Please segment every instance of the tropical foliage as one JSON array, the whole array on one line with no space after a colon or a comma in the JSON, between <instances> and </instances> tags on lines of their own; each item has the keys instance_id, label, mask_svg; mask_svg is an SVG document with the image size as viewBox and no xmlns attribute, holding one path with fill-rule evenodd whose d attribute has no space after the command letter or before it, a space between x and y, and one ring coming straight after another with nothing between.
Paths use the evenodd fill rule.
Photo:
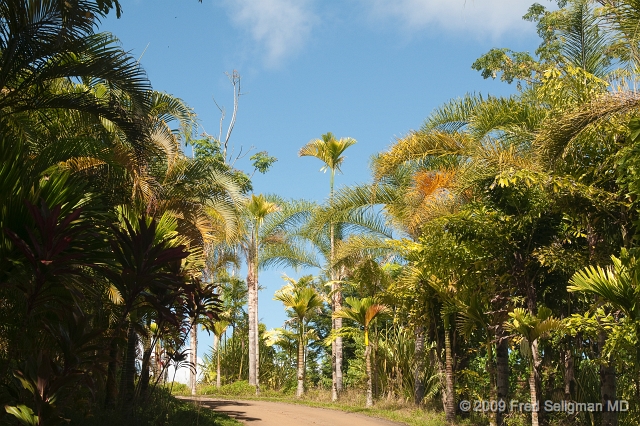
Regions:
<instances>
[{"instance_id":1,"label":"tropical foliage","mask_svg":"<svg viewBox=\"0 0 640 426\"><path fill-rule=\"evenodd\" d=\"M252 175L235 168L226 156L232 124L225 137L196 136L197 117L179 97L154 91L139 63L122 50L115 36L97 32L99 20L111 12L121 13L118 1L0 1L0 399L2 424L40 425L115 418L134 424L150 423L146 403L163 400L171 366L193 369L190 391L214 390L233 396L247 390L292 393L301 398L311 389L325 389L335 401L348 388L365 390L367 407L385 397L443 410L446 423L505 425L640 425L640 266L638 262L640 101L636 91L640 41L637 30L640 6L636 0L564 0L553 11L535 3L524 18L535 23L542 43L534 54L494 48L471 65L484 76L515 84L515 94L507 98L469 93L434 110L419 129L410 131L372 159L371 182L336 188L335 177L347 165L345 153L356 141L327 133L303 146L298 155L316 157L330 174L329 197L320 203L253 193ZM275 266L311 269L314 274L291 279L275 296L290 317L282 327L268 331L257 315L260 270ZM197 328L213 333L212 349L197 367ZM251 157L255 171L266 172L276 159L261 151ZM239 74L229 76L239 92ZM463 401L488 401L469 407Z\"/></svg>"}]
</instances>

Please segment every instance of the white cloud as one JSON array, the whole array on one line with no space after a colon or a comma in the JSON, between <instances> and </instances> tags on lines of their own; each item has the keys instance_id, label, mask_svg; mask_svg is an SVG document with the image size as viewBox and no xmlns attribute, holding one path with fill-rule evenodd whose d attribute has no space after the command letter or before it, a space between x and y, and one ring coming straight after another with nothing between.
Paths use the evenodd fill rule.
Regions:
<instances>
[{"instance_id":1,"label":"white cloud","mask_svg":"<svg viewBox=\"0 0 640 426\"><path fill-rule=\"evenodd\" d=\"M228 0L227 4L231 12L231 17L236 24L249 32L254 40L259 43L264 50L267 64L271 66L277 65L283 58L294 53L302 48L309 35L315 19L310 9L310 0Z\"/></svg>"},{"instance_id":2,"label":"white cloud","mask_svg":"<svg viewBox=\"0 0 640 426\"><path fill-rule=\"evenodd\" d=\"M529 30L533 27L521 19L534 0L362 0L363 4L368 7L372 18L379 20L385 20L392 18L401 23L406 30L412 31L422 29L431 26L436 26L440 29L498 37L507 32Z\"/></svg>"}]
</instances>

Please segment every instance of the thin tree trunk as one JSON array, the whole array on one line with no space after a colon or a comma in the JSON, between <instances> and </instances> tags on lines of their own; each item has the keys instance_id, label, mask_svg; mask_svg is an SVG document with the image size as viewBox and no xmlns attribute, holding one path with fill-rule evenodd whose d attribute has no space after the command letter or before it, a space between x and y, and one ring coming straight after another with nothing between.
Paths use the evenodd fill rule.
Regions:
<instances>
[{"instance_id":1,"label":"thin tree trunk","mask_svg":"<svg viewBox=\"0 0 640 426\"><path fill-rule=\"evenodd\" d=\"M244 341L241 342L240 359L240 365L238 377L238 381L242 380L242 375L244 356Z\"/></svg>"},{"instance_id":2,"label":"thin tree trunk","mask_svg":"<svg viewBox=\"0 0 640 426\"><path fill-rule=\"evenodd\" d=\"M378 382L377 355L377 341L373 341L375 342L370 343L371 348L370 352L371 352L370 356L371 360L372 370L372 394L374 398L379 397ZM374 336L378 336L377 329L376 325L374 323Z\"/></svg>"},{"instance_id":3,"label":"thin tree trunk","mask_svg":"<svg viewBox=\"0 0 640 426\"><path fill-rule=\"evenodd\" d=\"M365 348L366 371L367 375L367 386L366 403L366 407L372 407L373 403L373 389L372 382L371 359L371 346L369 343Z\"/></svg>"},{"instance_id":4,"label":"thin tree trunk","mask_svg":"<svg viewBox=\"0 0 640 426\"><path fill-rule=\"evenodd\" d=\"M253 264L250 264L248 268L247 284L248 286L248 323L249 331L248 329L249 371L249 375L248 379L250 385L256 386L256 366L257 362L256 353L256 334L255 323L256 313L255 309L256 305L256 278L254 274L255 273Z\"/></svg>"},{"instance_id":5,"label":"thin tree trunk","mask_svg":"<svg viewBox=\"0 0 640 426\"><path fill-rule=\"evenodd\" d=\"M150 362L153 349L152 343L153 339L151 336L143 336L143 353L141 373L139 385L139 394L144 398L147 392L149 386L150 378Z\"/></svg>"},{"instance_id":6,"label":"thin tree trunk","mask_svg":"<svg viewBox=\"0 0 640 426\"><path fill-rule=\"evenodd\" d=\"M537 339L532 342L531 343L532 363L529 381L532 410L532 426L538 426L542 412L539 409L541 389L541 379L539 374L539 370L541 365L541 360L538 348L538 341Z\"/></svg>"},{"instance_id":7,"label":"thin tree trunk","mask_svg":"<svg viewBox=\"0 0 640 426\"><path fill-rule=\"evenodd\" d=\"M332 401L337 401L342 390L343 377L342 374L342 363L343 341L342 337L338 336L332 343ZM332 311L335 312L341 309L342 305L340 285L335 282L337 279L336 274L332 271L332 305ZM342 329L342 318L332 318L332 326L335 331Z\"/></svg>"},{"instance_id":8,"label":"thin tree trunk","mask_svg":"<svg viewBox=\"0 0 640 426\"><path fill-rule=\"evenodd\" d=\"M336 387L337 393L339 396L343 389L343 338L340 336L335 339L336 361ZM342 307L342 297L340 287L336 294L336 310L340 310ZM341 330L343 321L342 318L336 318L335 324L336 330Z\"/></svg>"},{"instance_id":9,"label":"thin tree trunk","mask_svg":"<svg viewBox=\"0 0 640 426\"><path fill-rule=\"evenodd\" d=\"M190 360L192 364L192 369L190 369L190 385L191 395L195 396L197 393L197 327L196 318L192 318L192 326L190 332Z\"/></svg>"},{"instance_id":10,"label":"thin tree trunk","mask_svg":"<svg viewBox=\"0 0 640 426\"><path fill-rule=\"evenodd\" d=\"M506 412L508 402L507 399L509 392L509 356L508 352L509 348L508 340L504 335L504 330L500 326L496 332L497 343L496 344L496 382L497 398L498 402L504 401L505 411L497 411L496 421L499 426L504 426L504 412Z\"/></svg>"},{"instance_id":11,"label":"thin tree trunk","mask_svg":"<svg viewBox=\"0 0 640 426\"><path fill-rule=\"evenodd\" d=\"M332 400L336 402L342 390L343 386L342 364L343 344L343 340L340 335L332 342ZM337 283L338 278L334 267L335 255L335 231L333 222L330 222L330 275L332 282L331 289L333 293L332 300L332 314L341 309L342 305L341 285ZM332 169L330 180L330 204L333 204L334 187L335 169ZM335 318L332 322L333 330L336 331L342 328L342 318Z\"/></svg>"},{"instance_id":12,"label":"thin tree trunk","mask_svg":"<svg viewBox=\"0 0 640 426\"><path fill-rule=\"evenodd\" d=\"M602 421L602 426L618 426L618 411L609 411L609 401L614 402L616 399L617 384L616 383L615 367L608 360L600 364L601 402L603 404ZM598 347L601 358L607 337L605 331L600 331L598 337Z\"/></svg>"},{"instance_id":13,"label":"thin tree trunk","mask_svg":"<svg viewBox=\"0 0 640 426\"><path fill-rule=\"evenodd\" d=\"M333 371L332 400L336 401L342 391L343 379L342 369L343 339L340 335L332 342L332 367ZM337 283L338 277L333 267L331 272L332 286L332 311L334 313L342 308L342 301L341 286ZM333 225L331 225L330 237L331 251L331 257L330 261L333 265L334 253L334 232ZM342 328L342 318L336 318L332 320L333 329L337 331Z\"/></svg>"},{"instance_id":14,"label":"thin tree trunk","mask_svg":"<svg viewBox=\"0 0 640 426\"><path fill-rule=\"evenodd\" d=\"M540 366L542 362L540 359L540 354L538 351L538 338L531 343L531 371L529 375L529 392L531 399L531 426L538 426L540 423Z\"/></svg>"},{"instance_id":15,"label":"thin tree trunk","mask_svg":"<svg viewBox=\"0 0 640 426\"><path fill-rule=\"evenodd\" d=\"M422 326L415 326L415 361L416 365L414 373L414 402L417 406L422 402L425 392L425 384L423 379L424 373L425 356L424 343L424 330Z\"/></svg>"},{"instance_id":16,"label":"thin tree trunk","mask_svg":"<svg viewBox=\"0 0 640 426\"><path fill-rule=\"evenodd\" d=\"M442 389L440 393L442 401L443 409L446 410L447 402L446 370L445 363L446 365L446 352L437 330L434 326L432 332L433 337L435 340L435 347L430 352L431 363L437 365L438 372L438 376L440 380L440 384Z\"/></svg>"},{"instance_id":17,"label":"thin tree trunk","mask_svg":"<svg viewBox=\"0 0 640 426\"><path fill-rule=\"evenodd\" d=\"M638 339L638 343L636 345L636 362L635 366L636 372L636 401L640 401L640 320L636 318L636 338Z\"/></svg>"},{"instance_id":18,"label":"thin tree trunk","mask_svg":"<svg viewBox=\"0 0 640 426\"><path fill-rule=\"evenodd\" d=\"M564 354L564 375L563 379L564 383L564 399L568 401L573 400L573 389L575 381L574 377L575 375L573 354L571 349L565 349Z\"/></svg>"},{"instance_id":19,"label":"thin tree trunk","mask_svg":"<svg viewBox=\"0 0 640 426\"><path fill-rule=\"evenodd\" d=\"M336 338L331 343L331 354L332 376L332 401L334 402L338 400L337 378L336 363ZM336 325L336 319L332 317L332 330L337 330ZM332 297L332 312L335 312L335 302ZM332 283L332 292L335 286Z\"/></svg>"},{"instance_id":20,"label":"thin tree trunk","mask_svg":"<svg viewBox=\"0 0 640 426\"><path fill-rule=\"evenodd\" d=\"M496 373L493 360L493 349L492 351L493 344L490 337L487 340L487 354L486 369L489 375L490 391L490 401L498 401L497 395L496 378ZM489 413L489 420L490 426L497 426L498 409Z\"/></svg>"},{"instance_id":21,"label":"thin tree trunk","mask_svg":"<svg viewBox=\"0 0 640 426\"><path fill-rule=\"evenodd\" d=\"M532 422L532 426L539 426L538 410L537 409L538 399L537 395L536 382L537 371L534 365L532 365L530 375L528 380L530 389L530 400L532 407L531 416Z\"/></svg>"},{"instance_id":22,"label":"thin tree trunk","mask_svg":"<svg viewBox=\"0 0 640 426\"><path fill-rule=\"evenodd\" d=\"M255 285L255 297L254 301L255 305L254 310L255 325L254 323L255 337L255 371L256 391L256 395L259 395L260 391L260 342L259 325L258 302L258 292L259 286L258 279L257 264L256 260Z\"/></svg>"},{"instance_id":23,"label":"thin tree trunk","mask_svg":"<svg viewBox=\"0 0 640 426\"><path fill-rule=\"evenodd\" d=\"M127 413L132 407L135 389L135 376L136 370L135 366L137 343L138 341L133 322L131 320L128 330L128 334L126 355L121 382L120 394L123 408Z\"/></svg>"},{"instance_id":24,"label":"thin tree trunk","mask_svg":"<svg viewBox=\"0 0 640 426\"><path fill-rule=\"evenodd\" d=\"M150 368L156 383L163 384L160 376L161 374L161 369L160 364L159 353L158 348L160 343L158 339L153 346L152 351L152 356L150 360Z\"/></svg>"},{"instance_id":25,"label":"thin tree trunk","mask_svg":"<svg viewBox=\"0 0 640 426\"><path fill-rule=\"evenodd\" d=\"M217 359L216 382L216 388L219 389L221 388L221 370L220 349L220 338L219 336L215 336L215 342L214 344L216 352Z\"/></svg>"},{"instance_id":26,"label":"thin tree trunk","mask_svg":"<svg viewBox=\"0 0 640 426\"><path fill-rule=\"evenodd\" d=\"M449 316L445 315L445 376L446 389L445 412L445 418L447 423L453 424L455 420L455 409L454 388L452 348L449 326Z\"/></svg>"},{"instance_id":27,"label":"thin tree trunk","mask_svg":"<svg viewBox=\"0 0 640 426\"><path fill-rule=\"evenodd\" d=\"M118 396L117 377L117 373L119 353L120 352L115 337L110 343L108 368L107 375L106 390L105 407L108 409L114 409Z\"/></svg>"},{"instance_id":28,"label":"thin tree trunk","mask_svg":"<svg viewBox=\"0 0 640 426\"><path fill-rule=\"evenodd\" d=\"M296 397L300 398L304 393L304 344L303 340L305 339L301 335L298 340L297 368L297 386Z\"/></svg>"}]
</instances>

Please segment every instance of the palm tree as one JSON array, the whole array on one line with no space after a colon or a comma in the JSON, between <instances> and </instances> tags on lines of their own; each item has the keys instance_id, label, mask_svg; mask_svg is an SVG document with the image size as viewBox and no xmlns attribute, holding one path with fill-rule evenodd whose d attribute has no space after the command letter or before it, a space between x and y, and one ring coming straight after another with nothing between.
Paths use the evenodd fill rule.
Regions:
<instances>
[{"instance_id":1,"label":"palm tree","mask_svg":"<svg viewBox=\"0 0 640 426\"><path fill-rule=\"evenodd\" d=\"M249 331L249 383L255 386L259 392L259 371L258 292L259 288L258 271L263 264L261 258L263 251L268 251L275 245L286 245L288 240L287 233L287 228L298 226L309 214L312 204L304 201L288 201L273 195L264 195L252 195L247 201L243 209L244 225L244 231L239 243L239 249L244 255L248 269L247 279L248 297Z\"/></svg>"},{"instance_id":2,"label":"palm tree","mask_svg":"<svg viewBox=\"0 0 640 426\"><path fill-rule=\"evenodd\" d=\"M506 329L516 334L518 339L521 343L521 351L529 361L530 372L529 379L530 395L532 410L532 426L539 426L540 390L540 377L539 370L542 363L538 349L538 341L549 333L553 331L561 329L563 325L562 321L551 316L551 310L545 307L540 307L537 315L533 315L525 309L519 308L514 309L514 311L509 313L511 320L505 324Z\"/></svg>"},{"instance_id":3,"label":"palm tree","mask_svg":"<svg viewBox=\"0 0 640 426\"><path fill-rule=\"evenodd\" d=\"M217 359L216 380L216 387L220 390L221 384L221 378L220 347L220 343L222 336L226 331L228 326L230 322L222 320L223 321L218 321L213 324L213 331L215 338L214 350L216 354Z\"/></svg>"},{"instance_id":4,"label":"palm tree","mask_svg":"<svg viewBox=\"0 0 640 426\"><path fill-rule=\"evenodd\" d=\"M141 148L144 141L144 126L140 126L138 113L142 118L149 107L147 94L151 87L138 62L121 48L117 39L110 34L94 34L95 26L113 5L113 1L85 1L73 4L50 1L31 1L5 0L0 3L1 26L0 49L2 53L0 61L1 74L0 79L3 95L0 101L0 130L3 135L21 139L21 146L30 139L28 128L42 117L46 123L55 122L57 112L76 112L83 120L75 124L76 131L80 122L86 123L86 117L100 118L114 125L127 136L132 145ZM105 98L90 90L84 90L86 84L103 83L112 88L111 95Z\"/></svg>"},{"instance_id":5,"label":"palm tree","mask_svg":"<svg viewBox=\"0 0 640 426\"><path fill-rule=\"evenodd\" d=\"M324 301L314 288L309 286L310 282L314 279L310 276L303 277L296 281L291 278L284 276L284 280L290 283L275 293L274 299L282 302L290 314L295 320L297 324L297 338L298 342L297 361L297 388L296 395L299 399L304 393L304 380L306 364L305 361L305 350L307 338L307 332L306 327L309 317L318 311L323 305Z\"/></svg>"},{"instance_id":6,"label":"palm tree","mask_svg":"<svg viewBox=\"0 0 640 426\"><path fill-rule=\"evenodd\" d=\"M421 177L414 178L415 171L410 167L399 167L380 177L375 182L342 188L335 193L333 206L320 215L319 221L327 221L331 218L344 218L347 224L368 224L338 243L334 260L337 265L373 258L383 262L392 262L402 259L403 255L399 239L408 237L417 243L425 221L434 215L444 205L439 199L443 193L443 188L451 177L450 173L443 175L423 173ZM411 314L409 321L413 326L415 338L414 403L420 404L424 396L425 385L423 381L425 362L425 329L423 319ZM407 294L412 301L414 292L408 291ZM379 219L384 226L373 226ZM418 283L410 285L421 289L422 284Z\"/></svg>"},{"instance_id":7,"label":"palm tree","mask_svg":"<svg viewBox=\"0 0 640 426\"><path fill-rule=\"evenodd\" d=\"M246 247L246 256L248 271L247 279L248 295L249 337L249 384L256 386L257 393L259 391L259 342L258 327L259 323L258 310L258 258L260 246L261 227L268 215L270 215L278 211L279 207L276 203L268 200L262 193L260 196L252 195L245 207L248 229L248 237Z\"/></svg>"},{"instance_id":8,"label":"palm tree","mask_svg":"<svg viewBox=\"0 0 640 426\"><path fill-rule=\"evenodd\" d=\"M373 404L372 370L371 367L371 349L369 339L369 333L372 322L387 310L386 306L375 302L373 298L367 297L360 299L351 297L347 297L345 301L349 307L343 307L334 313L333 316L353 321L363 330L364 334L365 356L367 379L367 387L366 406L370 408ZM354 333L354 328L345 330L339 329L338 332L349 332Z\"/></svg>"},{"instance_id":9,"label":"palm tree","mask_svg":"<svg viewBox=\"0 0 640 426\"><path fill-rule=\"evenodd\" d=\"M589 266L574 274L567 289L572 292L580 292L594 294L600 297L615 308L623 312L632 324L635 330L636 337L640 339L640 284L638 278L638 265L635 257L631 257L627 251L623 249L620 259L612 255L612 265L605 268L598 266ZM637 392L640 392L640 345L636 345L636 363ZM609 390L608 395L613 394Z\"/></svg>"},{"instance_id":10,"label":"palm tree","mask_svg":"<svg viewBox=\"0 0 640 426\"><path fill-rule=\"evenodd\" d=\"M604 300L623 312L634 324L637 333L640 333L640 286L637 275L636 259L630 256L627 251L623 250L621 258L612 256L612 265L606 268L598 266L589 266L578 272L571 278L568 290L574 292L582 292L600 295ZM640 356L640 346L637 352Z\"/></svg>"},{"instance_id":11,"label":"palm tree","mask_svg":"<svg viewBox=\"0 0 640 426\"><path fill-rule=\"evenodd\" d=\"M216 170L215 164L199 159L192 159L179 155L167 168L164 174L157 178L160 184L159 199L146 209L152 212L168 212L176 218L178 226L177 230L183 238L187 239L191 248L197 250L203 257L195 273L200 276L205 274L204 250L216 243L220 244L236 237L239 231L239 219L242 200L240 186L233 174L225 170ZM198 318L192 318L190 352L191 362L197 366L197 328ZM196 394L196 372L192 369L190 379L192 394ZM210 275L216 271L207 271ZM205 285L214 285L208 281Z\"/></svg>"},{"instance_id":12,"label":"palm tree","mask_svg":"<svg viewBox=\"0 0 640 426\"><path fill-rule=\"evenodd\" d=\"M299 156L310 156L320 159L324 164L320 171L330 170L330 183L329 206L333 203L335 173L341 171L340 167L345 158L343 154L345 150L356 143L355 139L349 138L336 139L333 133L329 132L322 135L321 139L312 140L300 149ZM338 336L332 343L332 400L337 400L339 394L342 390L342 337ZM342 302L342 296L339 283L339 275L334 267L335 243L335 230L333 222L329 223L330 243L330 277L332 284L332 309L334 313L341 308ZM336 330L340 328L342 324L342 320L339 316L332 320L332 329Z\"/></svg>"},{"instance_id":13,"label":"palm tree","mask_svg":"<svg viewBox=\"0 0 640 426\"><path fill-rule=\"evenodd\" d=\"M491 331L493 322L490 313L490 304L485 295L480 292L466 295L465 300L458 298L458 329L465 338L469 339L474 330L478 330L485 335L485 347L487 352L486 369L489 376L490 398L493 401L504 401L504 398L499 398L498 395L502 396L503 392L498 392L493 357L493 337ZM502 423L502 411L496 410L489 413L489 426L496 426Z\"/></svg>"}]
</instances>

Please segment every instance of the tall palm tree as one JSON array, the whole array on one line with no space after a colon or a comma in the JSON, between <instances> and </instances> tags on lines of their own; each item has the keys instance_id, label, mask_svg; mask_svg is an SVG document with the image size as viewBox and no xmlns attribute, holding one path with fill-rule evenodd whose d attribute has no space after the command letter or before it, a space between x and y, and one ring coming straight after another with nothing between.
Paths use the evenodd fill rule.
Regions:
<instances>
[{"instance_id":1,"label":"tall palm tree","mask_svg":"<svg viewBox=\"0 0 640 426\"><path fill-rule=\"evenodd\" d=\"M288 240L287 229L298 226L308 217L312 204L304 201L292 201L283 199L274 195L254 195L247 200L243 210L243 231L238 245L245 258L248 269L247 277L249 326L249 382L259 390L259 361L258 306L258 295L259 285L258 274L260 267L265 266L261 261L262 252L271 250L273 246L286 245Z\"/></svg>"},{"instance_id":2,"label":"tall palm tree","mask_svg":"<svg viewBox=\"0 0 640 426\"><path fill-rule=\"evenodd\" d=\"M312 140L300 149L299 156L310 156L320 159L324 164L320 171L330 170L330 185L329 204L332 205L333 201L335 173L341 171L340 167L345 159L343 155L345 150L356 143L355 139L349 138L336 139L333 133L329 132L322 135L321 139ZM337 400L339 394L342 390L342 355L343 349L342 337L338 336L332 343L332 400ZM339 283L339 273L334 269L335 247L335 229L332 221L329 225L330 241L330 277L332 284L332 311L335 312L342 307L342 296ZM342 318L336 317L332 322L332 330L338 330L342 324Z\"/></svg>"},{"instance_id":3,"label":"tall palm tree","mask_svg":"<svg viewBox=\"0 0 640 426\"><path fill-rule=\"evenodd\" d=\"M370 408L373 404L372 367L371 366L371 351L369 335L371 324L376 318L387 310L386 306L375 302L373 298L367 297L359 299L347 296L346 301L348 307L342 307L332 315L332 316L350 320L356 323L358 327L362 329L364 334L365 357L367 380L367 385L366 406ZM338 330L338 332L349 332L353 333L356 330L352 328L345 330Z\"/></svg>"},{"instance_id":4,"label":"tall palm tree","mask_svg":"<svg viewBox=\"0 0 640 426\"><path fill-rule=\"evenodd\" d=\"M245 249L248 271L247 279L248 295L249 337L249 384L256 386L257 391L259 391L259 340L258 327L259 323L258 310L258 258L261 242L261 227L268 216L278 211L280 207L276 203L268 200L263 194L257 195L252 195L245 207L245 213L247 218L248 232L248 237L246 241Z\"/></svg>"},{"instance_id":5,"label":"tall palm tree","mask_svg":"<svg viewBox=\"0 0 640 426\"><path fill-rule=\"evenodd\" d=\"M297 359L297 388L296 395L299 399L304 393L305 361L305 352L307 331L306 327L310 316L317 312L323 306L324 302L322 297L314 288L309 286L310 282L314 279L311 276L303 277L297 281L291 278L285 276L284 278L289 284L278 291L274 296L274 300L281 301L288 310L297 323L297 338L298 342Z\"/></svg>"}]
</instances>

